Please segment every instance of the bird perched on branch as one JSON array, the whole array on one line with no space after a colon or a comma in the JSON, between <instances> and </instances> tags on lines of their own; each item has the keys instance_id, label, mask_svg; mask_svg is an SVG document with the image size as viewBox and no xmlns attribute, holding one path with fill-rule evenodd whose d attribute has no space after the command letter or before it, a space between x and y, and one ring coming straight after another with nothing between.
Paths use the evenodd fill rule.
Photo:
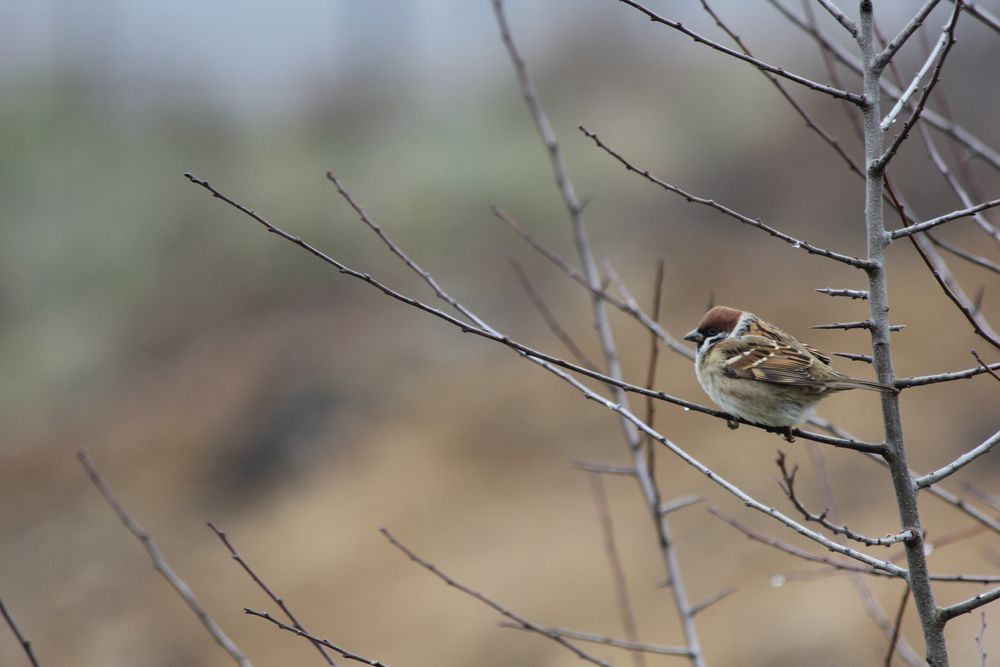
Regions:
<instances>
[{"instance_id":1,"label":"bird perched on branch","mask_svg":"<svg viewBox=\"0 0 1000 667\"><path fill-rule=\"evenodd\" d=\"M870 381L853 378L837 371L829 365L830 357L799 341L784 331L749 312L723 306L715 306L704 315L697 328L683 338L697 344L696 373L701 386L716 404L730 414L750 422L768 427L785 429L787 438L791 427L808 419L812 414L818 402L831 393L858 388L887 392L897 392L894 387ZM734 429L737 424L734 420L730 425Z\"/></svg>"}]
</instances>

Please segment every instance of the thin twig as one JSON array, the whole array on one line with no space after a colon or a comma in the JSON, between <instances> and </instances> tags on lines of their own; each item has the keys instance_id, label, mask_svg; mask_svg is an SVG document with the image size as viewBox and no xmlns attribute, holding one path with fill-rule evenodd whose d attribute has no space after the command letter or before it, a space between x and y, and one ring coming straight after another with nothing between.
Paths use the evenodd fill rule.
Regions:
<instances>
[{"instance_id":1,"label":"thin twig","mask_svg":"<svg viewBox=\"0 0 1000 667\"><path fill-rule=\"evenodd\" d=\"M937 246L959 257L988 270L994 273L1000 274L1000 264L987 259L981 256L975 255L964 250L933 235L927 233L926 236Z\"/></svg>"},{"instance_id":2,"label":"thin twig","mask_svg":"<svg viewBox=\"0 0 1000 667\"><path fill-rule=\"evenodd\" d=\"M623 628L627 640L634 643L640 643L634 611L629 594L625 572L615 538L613 521L602 476L592 471L588 476L598 516L605 551L610 569ZM645 657L640 653L634 653L633 662L639 667L645 666Z\"/></svg>"},{"instance_id":3,"label":"thin twig","mask_svg":"<svg viewBox=\"0 0 1000 667\"><path fill-rule=\"evenodd\" d=\"M251 663L197 600L191 590L184 581L179 578L165 560L149 533L133 519L115 497L108 486L99 474L86 451L81 449L77 453L77 457L92 482L122 523L140 542L147 552L155 568L177 592L215 640L240 667L252 667Z\"/></svg>"},{"instance_id":4,"label":"thin twig","mask_svg":"<svg viewBox=\"0 0 1000 667\"><path fill-rule=\"evenodd\" d=\"M877 54L874 67L878 70L884 68L892 59L896 53L909 38L922 24L931 11L936 7L940 0L927 0L925 3L911 19L901 30L899 34L891 40L879 54Z\"/></svg>"},{"instance_id":5,"label":"thin twig","mask_svg":"<svg viewBox=\"0 0 1000 667\"><path fill-rule=\"evenodd\" d=\"M548 634L560 636L571 639L601 644L631 651L650 653L682 657L691 657L691 652L684 648L650 644L627 641L608 636L557 627L545 626L544 631ZM508 621L501 621L499 626L519 630L526 630L521 624Z\"/></svg>"},{"instance_id":6,"label":"thin twig","mask_svg":"<svg viewBox=\"0 0 1000 667\"><path fill-rule=\"evenodd\" d=\"M943 624L956 617L973 611L1000 598L1000 586L963 601L940 609L938 613L938 621Z\"/></svg>"},{"instance_id":7,"label":"thin twig","mask_svg":"<svg viewBox=\"0 0 1000 667\"><path fill-rule=\"evenodd\" d=\"M986 612L981 612L981 617L980 628L975 638L980 665L980 667L986 667L987 661L987 653L985 647L984 637L987 624Z\"/></svg>"},{"instance_id":8,"label":"thin twig","mask_svg":"<svg viewBox=\"0 0 1000 667\"><path fill-rule=\"evenodd\" d=\"M921 489L936 483L953 474L976 459L990 452L993 447L1000 441L1000 430L979 445L960 456L948 464L933 472L917 478L914 482L916 488Z\"/></svg>"},{"instance_id":9,"label":"thin twig","mask_svg":"<svg viewBox=\"0 0 1000 667\"><path fill-rule=\"evenodd\" d=\"M674 512L697 504L705 500L705 496L695 495L688 495L663 503L658 510L661 515L666 515Z\"/></svg>"},{"instance_id":10,"label":"thin twig","mask_svg":"<svg viewBox=\"0 0 1000 667\"><path fill-rule=\"evenodd\" d=\"M20 630L12 614L8 609L0 597L0 613L15 636L33 667L40 667L40 663L35 654L31 642Z\"/></svg>"},{"instance_id":11,"label":"thin twig","mask_svg":"<svg viewBox=\"0 0 1000 667\"><path fill-rule=\"evenodd\" d=\"M869 546L890 546L913 538L914 534L913 530L906 530L880 538L869 537L851 530L844 526L838 525L827 519L828 510L820 514L816 514L808 510L797 496L795 492L795 480L798 466L789 469L786 464L786 455L780 451L776 462L781 474L781 481L779 485L787 497L806 520L818 523L832 532Z\"/></svg>"},{"instance_id":12,"label":"thin twig","mask_svg":"<svg viewBox=\"0 0 1000 667\"><path fill-rule=\"evenodd\" d=\"M967 379L995 370L1000 369L1000 362L989 364L959 371L954 371L936 374L903 378L896 380L895 386L900 389L944 382Z\"/></svg>"},{"instance_id":13,"label":"thin twig","mask_svg":"<svg viewBox=\"0 0 1000 667\"><path fill-rule=\"evenodd\" d=\"M782 83L779 78L762 70L758 70L776 89L803 120L807 126L849 163L853 165L850 158L845 150L834 136L820 125L791 94ZM700 0L704 10L714 19L716 23L737 45L748 56L754 55L739 36L728 26L708 4L706 0ZM843 88L834 71L831 70L831 81L835 87ZM855 107L844 107L848 112L849 117L856 122L857 118L853 112ZM859 175L863 175L861 171L855 167ZM809 0L804 0L808 6Z\"/></svg>"},{"instance_id":14,"label":"thin twig","mask_svg":"<svg viewBox=\"0 0 1000 667\"><path fill-rule=\"evenodd\" d=\"M841 352L832 352L829 354L836 356L852 360L869 364L873 364L873 359L872 355Z\"/></svg>"},{"instance_id":15,"label":"thin twig","mask_svg":"<svg viewBox=\"0 0 1000 667\"><path fill-rule=\"evenodd\" d=\"M868 300L868 292L865 290L859 290L835 288L818 288L814 291L833 297L846 297L851 299Z\"/></svg>"},{"instance_id":16,"label":"thin twig","mask_svg":"<svg viewBox=\"0 0 1000 667\"><path fill-rule=\"evenodd\" d=\"M913 225L901 228L890 232L890 236L893 240L931 229L945 223L965 217L971 216L981 211L989 209L1000 205L1000 198L998 198L959 210L953 211L947 214Z\"/></svg>"},{"instance_id":17,"label":"thin twig","mask_svg":"<svg viewBox=\"0 0 1000 667\"><path fill-rule=\"evenodd\" d=\"M509 257L509 262L518 280L528 297L539 313L554 336L560 341L582 366L596 370L597 366L586 354L563 327L543 299L517 260Z\"/></svg>"},{"instance_id":18,"label":"thin twig","mask_svg":"<svg viewBox=\"0 0 1000 667\"><path fill-rule=\"evenodd\" d=\"M958 124L929 109L925 109L920 117L933 127L961 144L969 150L972 156L980 158L996 169L1000 169L1000 153ZM778 0L768 0L787 20L814 39L825 51L829 53L859 76L863 70L861 59L837 42L826 38L818 29L793 13ZM878 83L882 91L894 99L898 98L903 92L881 77Z\"/></svg>"},{"instance_id":19,"label":"thin twig","mask_svg":"<svg viewBox=\"0 0 1000 667\"><path fill-rule=\"evenodd\" d=\"M644 14L652 21L672 28L692 38L695 42L703 44L734 58L751 64L761 70L787 79L813 90L824 93L836 98L845 100L859 106L865 102L863 96L816 82L796 74L791 73L782 68L771 65L765 62L724 46L706 38L684 26L681 22L670 20L656 13L634 0L618 0L632 7Z\"/></svg>"},{"instance_id":20,"label":"thin twig","mask_svg":"<svg viewBox=\"0 0 1000 667\"><path fill-rule=\"evenodd\" d=\"M390 543L404 554L411 560L430 572L450 586L481 602L515 623L520 627L551 639L584 660L605 667L610 667L610 664L587 653L557 634L546 632L545 628L535 624L510 610L483 594L465 586L442 571L436 566L420 557L399 541L385 528L379 528L380 532Z\"/></svg>"},{"instance_id":21,"label":"thin twig","mask_svg":"<svg viewBox=\"0 0 1000 667\"><path fill-rule=\"evenodd\" d=\"M937 250L920 235L908 237L927 266L936 281L948 297L959 309L978 335L1000 351L1000 337L982 315L977 311L955 279Z\"/></svg>"},{"instance_id":22,"label":"thin twig","mask_svg":"<svg viewBox=\"0 0 1000 667\"><path fill-rule=\"evenodd\" d=\"M739 588L735 587L729 587L709 596L708 597L692 606L691 611L692 615L697 615L711 606L737 592Z\"/></svg>"},{"instance_id":23,"label":"thin twig","mask_svg":"<svg viewBox=\"0 0 1000 667\"><path fill-rule=\"evenodd\" d=\"M857 37L857 25L835 4L830 0L818 0L819 4L845 28L852 37Z\"/></svg>"},{"instance_id":24,"label":"thin twig","mask_svg":"<svg viewBox=\"0 0 1000 667\"><path fill-rule=\"evenodd\" d=\"M889 648L884 663L885 667L892 667L892 660L900 634L902 621L910 594L910 587L906 586L895 618L892 635L889 642Z\"/></svg>"},{"instance_id":25,"label":"thin twig","mask_svg":"<svg viewBox=\"0 0 1000 667\"><path fill-rule=\"evenodd\" d=\"M919 119L933 90L940 80L940 76L945 62L950 51L955 42L954 33L962 6L962 2L955 2L954 10L942 33L946 38L946 42L929 81L924 87L920 97L917 101L910 116L905 122L899 133L890 141L889 145L876 160L870 164L869 168L874 175L884 173L885 168L907 138L910 132ZM891 57L891 53L886 59L882 57L893 47L891 42L879 57L885 64ZM935 3L940 0L929 0L928 4Z\"/></svg>"},{"instance_id":26,"label":"thin twig","mask_svg":"<svg viewBox=\"0 0 1000 667\"><path fill-rule=\"evenodd\" d=\"M587 472L626 476L635 476L635 470L633 466L625 465L618 465L581 461L573 463L573 468Z\"/></svg>"},{"instance_id":27,"label":"thin twig","mask_svg":"<svg viewBox=\"0 0 1000 667\"><path fill-rule=\"evenodd\" d=\"M842 330L865 329L869 330L873 328L873 324L869 319L864 321L838 322L809 326L810 329L823 330L832 330L837 329ZM901 324L889 325L889 331L897 332L904 329L905 325Z\"/></svg>"},{"instance_id":28,"label":"thin twig","mask_svg":"<svg viewBox=\"0 0 1000 667\"><path fill-rule=\"evenodd\" d=\"M214 523L208 521L207 525L220 540L229 552L231 556L270 599L278 605L295 627L303 632L307 632L282 598L277 595L255 572L231 543L226 533L216 527ZM320 643L314 641L313 644L324 658L328 665L335 665L334 661Z\"/></svg>"},{"instance_id":29,"label":"thin twig","mask_svg":"<svg viewBox=\"0 0 1000 667\"><path fill-rule=\"evenodd\" d=\"M819 247L791 236L764 223L759 220L742 214L711 199L697 196L675 185L666 182L652 175L648 171L635 166L620 154L606 144L594 133L581 126L578 128L599 147L621 163L627 170L638 174L654 184L680 196L690 203L697 203L711 208L741 223L758 229L790 245L794 248L801 249L808 253L824 257L861 269L871 269L870 261L839 253Z\"/></svg>"},{"instance_id":30,"label":"thin twig","mask_svg":"<svg viewBox=\"0 0 1000 667\"><path fill-rule=\"evenodd\" d=\"M374 667L390 667L385 663L379 660L368 658L349 651L325 639L316 636L295 626L287 624L273 617L269 613L248 608L244 608L244 614L261 618L270 622L281 629L309 640L313 644L331 649L346 659L362 663Z\"/></svg>"},{"instance_id":31,"label":"thin twig","mask_svg":"<svg viewBox=\"0 0 1000 667\"><path fill-rule=\"evenodd\" d=\"M924 64L913 77L910 84L903 92L890 111L883 119L881 125L882 130L886 131L895 123L898 115L907 105L911 96L915 93L924 77L930 69L947 42L947 34L942 34L939 38L935 46L927 57Z\"/></svg>"},{"instance_id":32,"label":"thin twig","mask_svg":"<svg viewBox=\"0 0 1000 667\"><path fill-rule=\"evenodd\" d=\"M662 302L662 292L665 269L664 260L661 258L657 260L653 291L653 311L652 316L655 322L659 321ZM656 333L650 331L650 347L645 386L650 389L655 385L655 381L660 348L660 340ZM650 475L655 477L655 449L652 439L644 434L643 441L646 452L647 466ZM646 398L646 408L645 421L651 428L655 427L655 403L652 398Z\"/></svg>"}]
</instances>

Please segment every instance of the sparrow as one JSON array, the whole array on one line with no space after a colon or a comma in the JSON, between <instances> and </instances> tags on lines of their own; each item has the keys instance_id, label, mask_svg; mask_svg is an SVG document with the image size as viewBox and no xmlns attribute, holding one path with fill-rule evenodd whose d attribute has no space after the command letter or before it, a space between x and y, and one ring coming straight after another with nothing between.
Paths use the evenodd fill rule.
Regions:
<instances>
[{"instance_id":1,"label":"sparrow","mask_svg":"<svg viewBox=\"0 0 1000 667\"><path fill-rule=\"evenodd\" d=\"M731 415L762 426L784 429L788 439L791 427L808 419L812 414L818 402L831 393L858 388L886 392L897 392L894 387L845 375L832 368L829 357L752 313L724 306L715 306L705 314L696 328L683 338L697 344L696 375L703 389L716 404ZM730 428L736 428L737 422L731 421Z\"/></svg>"}]
</instances>

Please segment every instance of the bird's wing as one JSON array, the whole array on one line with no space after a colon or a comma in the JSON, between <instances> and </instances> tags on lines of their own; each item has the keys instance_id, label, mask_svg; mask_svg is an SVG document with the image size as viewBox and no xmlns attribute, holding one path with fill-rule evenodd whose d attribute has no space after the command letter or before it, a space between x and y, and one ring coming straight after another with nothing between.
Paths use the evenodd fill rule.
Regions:
<instances>
[{"instance_id":1,"label":"bird's wing","mask_svg":"<svg viewBox=\"0 0 1000 667\"><path fill-rule=\"evenodd\" d=\"M723 372L728 376L780 384L814 387L823 387L825 383L816 377L815 370L831 371L819 355L814 356L811 350L791 345L769 337L751 336L725 339L716 345L719 353L723 355Z\"/></svg>"}]
</instances>

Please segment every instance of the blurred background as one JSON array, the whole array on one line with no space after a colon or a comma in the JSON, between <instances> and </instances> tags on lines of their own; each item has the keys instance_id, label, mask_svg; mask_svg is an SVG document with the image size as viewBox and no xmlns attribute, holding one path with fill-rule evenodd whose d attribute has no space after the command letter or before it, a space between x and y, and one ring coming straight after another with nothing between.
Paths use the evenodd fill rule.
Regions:
<instances>
[{"instance_id":1,"label":"blurred background","mask_svg":"<svg viewBox=\"0 0 1000 667\"><path fill-rule=\"evenodd\" d=\"M85 447L126 508L150 531L174 568L256 665L322 664L311 646L241 611L269 605L204 524L214 520L309 629L355 651L393 665L574 665L577 658L545 639L496 626L501 617L407 561L376 532L381 525L441 569L535 622L623 635L590 481L576 461L628 461L614 416L508 350L460 332L341 275L184 180L187 170L340 260L417 299L434 297L357 219L323 175L330 167L377 222L455 296L504 332L537 347L565 355L524 295L507 262L515 256L560 319L592 357L599 358L587 295L496 221L488 207L499 204L565 257L575 260L568 223L542 146L520 96L488 2L171 2L0 0L0 440L0 593L46 665L231 665L82 474L74 452ZM865 288L863 273L806 254L664 192L623 169L577 131L582 123L643 169L817 244L852 254L864 253L861 185L757 72L700 46L612 0L510 0L508 17L563 146L596 247L648 308L656 260L666 261L662 323L677 337L694 326L710 300L755 311L825 351L869 352L863 332L808 331L813 323L864 319L866 305L817 295L816 287ZM882 665L887 644L844 577L775 577L816 569L746 538L705 511L713 505L769 535L810 548L776 523L759 518L663 450L655 466L666 497L702 493L706 502L673 515L671 523L689 594L695 601L735 585L737 593L698 615L698 629L711 665ZM898 373L903 377L974 366L970 348L997 360L935 284L910 246L902 241L890 253L890 281ZM662 405L656 415L663 433L762 501L791 512L776 483L776 450L802 466L800 492L819 512L824 505L807 445ZM911 463L919 472L935 469L997 430L1000 382L982 377L906 391L902 399ZM642 640L677 645L681 636L643 504L632 479L604 479ZM1000 145L997 35L965 15L941 86L958 121L992 146ZM886 473L857 454L821 447L844 522L871 535L893 532L899 524ZM819 80L829 80L815 47L768 5L727 0L712 4L760 56ZM960 207L914 139L893 166L896 183L923 219ZM997 572L997 538L977 533L930 556L935 572ZM869 441L882 437L875 395L854 391L825 401L821 414ZM843 108L823 96L793 88L795 96L859 159L861 152ZM618 313L613 317L628 378L641 383L649 354L648 335ZM706 402L686 358L663 353L656 386L684 398ZM983 312L1000 323L998 276L950 260L970 295L984 286ZM925 527L932 539L975 524L954 509L924 496ZM954 665L974 664L978 614L947 626ZM999 249L969 220L950 225L940 236L998 261ZM648 3L722 42L726 39L695 3ZM947 482L997 493L997 462L988 457ZM5 626L0 631L0 665L28 664ZM919 3L894 3L879 20L890 35ZM901 585L870 582L890 617L900 603ZM979 585L941 584L940 604L970 597ZM998 173L972 160L988 199L998 194ZM1000 654L1000 616L993 608L985 639L990 654ZM917 38L899 56L907 76L925 57ZM632 661L621 651L596 646L593 652L622 665ZM919 649L920 634L911 608L902 629ZM871 367L839 359L840 369L868 378ZM928 19L935 32L947 16L943 6ZM678 658L650 656L646 664L683 664ZM827 34L841 36L825 15L818 18Z\"/></svg>"}]
</instances>

